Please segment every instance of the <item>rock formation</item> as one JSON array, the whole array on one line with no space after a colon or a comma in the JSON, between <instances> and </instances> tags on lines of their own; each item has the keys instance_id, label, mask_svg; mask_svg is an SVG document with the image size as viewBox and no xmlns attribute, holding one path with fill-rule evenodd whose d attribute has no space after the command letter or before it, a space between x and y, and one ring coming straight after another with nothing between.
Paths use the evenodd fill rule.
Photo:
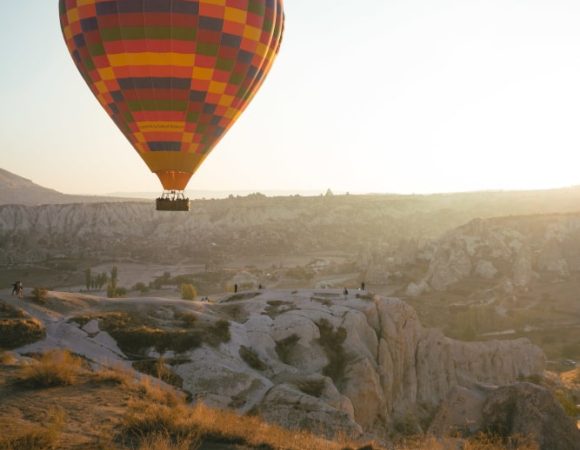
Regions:
<instances>
[{"instance_id":1,"label":"rock formation","mask_svg":"<svg viewBox=\"0 0 580 450\"><path fill-rule=\"evenodd\" d=\"M406 286L406 294L412 297L417 297L431 290L444 291L460 283L478 280L485 282L488 288L505 286L507 282L517 288L527 288L538 276L545 280L563 280L569 278L571 273L580 270L579 262L580 250L580 214L564 214L560 215L526 216L483 220L479 219L448 232L440 239L423 243L418 249L412 263L406 262L407 267L426 267L413 275L417 278ZM385 255L385 260L393 260L393 256ZM391 270L404 270L396 266Z\"/></svg>"},{"instance_id":2,"label":"rock formation","mask_svg":"<svg viewBox=\"0 0 580 450\"><path fill-rule=\"evenodd\" d=\"M456 389L474 390L483 385L503 385L515 382L519 378L543 373L544 354L527 340L464 343L447 338L437 331L422 328L412 307L397 299L376 297L361 292L344 295L338 291L320 291L265 291L237 294L214 304L153 299L102 301L102 306L92 298L89 310L81 313L89 319L70 320L74 312L47 327L49 335L46 341L30 345L20 351L38 351L48 342L66 346L69 338L71 348L89 358L102 357L105 347L110 358L122 351L128 359L135 358L135 341L144 337L142 326L135 327L135 339L130 337L131 330L123 326L122 335L132 345L112 341L103 321L89 320L91 315L103 318L103 311L125 311L133 322L139 318L159 335L182 323L184 315L195 313L194 325L226 318L230 320L228 340L200 345L196 340L191 349L172 348L171 340L164 342L162 352L158 347L144 348L141 357L157 358L162 355L182 381L182 387L196 399L214 406L237 409L242 412L257 412L269 420L293 427L304 427L334 435L339 430L356 436L364 432L385 437L400 423L413 418L419 428L425 426L443 401ZM208 333L203 331L199 336L202 341Z\"/></svg>"}]
</instances>

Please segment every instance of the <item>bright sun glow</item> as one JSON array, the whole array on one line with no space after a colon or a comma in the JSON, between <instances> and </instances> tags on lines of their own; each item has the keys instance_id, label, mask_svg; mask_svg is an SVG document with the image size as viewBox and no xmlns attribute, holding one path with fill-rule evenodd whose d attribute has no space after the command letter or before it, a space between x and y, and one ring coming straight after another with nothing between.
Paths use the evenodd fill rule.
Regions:
<instances>
[{"instance_id":1,"label":"bright sun glow","mask_svg":"<svg viewBox=\"0 0 580 450\"><path fill-rule=\"evenodd\" d=\"M509 0L359 0L286 0L286 35L280 55L269 78L251 106L192 179L190 190L325 190L360 192L427 192L496 189L545 188L579 184L580 119L580 3L572 0L533 1ZM0 46L4 63L0 78L1 93L0 114L0 167L66 193L91 193L159 191L158 183L94 99L71 62L60 33L56 3L35 1L33 6L27 2L12 2L4 8L9 21L0 31Z\"/></svg>"}]
</instances>

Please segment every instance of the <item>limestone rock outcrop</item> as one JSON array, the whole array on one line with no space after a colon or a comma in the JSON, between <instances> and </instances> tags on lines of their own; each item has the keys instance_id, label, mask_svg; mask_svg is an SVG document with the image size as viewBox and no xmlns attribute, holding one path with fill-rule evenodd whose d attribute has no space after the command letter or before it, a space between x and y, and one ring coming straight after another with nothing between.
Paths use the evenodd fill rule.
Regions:
<instances>
[{"instance_id":1,"label":"limestone rock outcrop","mask_svg":"<svg viewBox=\"0 0 580 450\"><path fill-rule=\"evenodd\" d=\"M37 352L52 346L65 346L95 362L125 354L125 364L135 358L139 360L163 357L193 400L246 413L258 413L268 420L290 427L304 428L333 435L338 431L355 436L363 434L385 437L400 423L413 416L417 423L427 424L443 402L457 389L471 392L482 386L500 386L516 382L520 378L543 373L544 357L542 351L525 339L466 343L447 338L440 331L423 328L413 308L399 299L374 296L362 291L353 291L346 296L339 290L322 290L276 291L265 290L235 294L214 303L149 298L108 300L89 297L77 301L79 320L69 307L58 320L59 311L65 311L57 300L51 299L39 312L38 318L47 321L47 340L21 348L22 352ZM117 342L104 330L114 330L112 323L133 323L135 335L124 324ZM145 341L140 317L154 335ZM27 303L28 312L34 314L37 306ZM70 304L71 293L59 296ZM175 338L159 340L164 332ZM143 343L137 356L136 339ZM53 312L47 316L44 309L53 307ZM219 340L207 335L219 332ZM220 322L221 329L211 325Z\"/></svg>"},{"instance_id":2,"label":"limestone rock outcrop","mask_svg":"<svg viewBox=\"0 0 580 450\"><path fill-rule=\"evenodd\" d=\"M229 301L225 299L215 310L242 309L245 320L232 323L232 341L217 348L203 347L191 353L191 362L176 367L176 371L184 379L184 387L196 397L216 406L235 407L243 411L257 411L269 419L293 426L306 426L309 422L314 429L332 431L338 427L355 435L362 432L384 435L397 421L411 415L421 418L430 417L452 390L461 387L469 390L481 384L502 385L543 371L544 357L541 351L526 340L463 343L447 338L437 330L423 329L413 308L400 300L356 294L345 297L339 293L304 291L289 293L266 291L251 299ZM255 370L239 356L241 346L251 349L262 364Z\"/></svg>"},{"instance_id":3,"label":"limestone rock outcrop","mask_svg":"<svg viewBox=\"0 0 580 450\"><path fill-rule=\"evenodd\" d=\"M414 259L407 259L403 265L389 264L390 271L405 271L404 267L413 267L413 271L406 270L413 280L406 286L406 294L414 298L431 290L444 291L462 283L485 282L487 288L499 288L507 283L517 288L527 289L537 279L548 280L564 280L570 277L571 273L579 271L580 249L580 214L562 214L556 215L511 217L492 219L478 219L448 232L439 239L424 243L417 249ZM395 261L398 259L387 254L384 261Z\"/></svg>"},{"instance_id":4,"label":"limestone rock outcrop","mask_svg":"<svg viewBox=\"0 0 580 450\"><path fill-rule=\"evenodd\" d=\"M564 410L549 391L542 387L528 383L519 383L509 386L501 387L491 393L484 404L482 412L482 429L499 436L507 437L515 435L528 436L539 445L541 450L580 450L580 431L573 420L567 416Z\"/></svg>"}]
</instances>

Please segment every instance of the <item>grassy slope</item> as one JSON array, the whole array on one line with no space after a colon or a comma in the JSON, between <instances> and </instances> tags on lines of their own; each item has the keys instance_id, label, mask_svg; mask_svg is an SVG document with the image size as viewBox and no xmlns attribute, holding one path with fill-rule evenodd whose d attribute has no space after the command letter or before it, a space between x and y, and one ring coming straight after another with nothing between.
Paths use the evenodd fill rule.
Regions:
<instances>
[{"instance_id":1,"label":"grassy slope","mask_svg":"<svg viewBox=\"0 0 580 450\"><path fill-rule=\"evenodd\" d=\"M329 441L307 433L289 430L262 422L258 417L242 417L232 412L215 410L202 405L189 406L181 394L151 382L148 378L136 380L133 373L117 369L92 370L82 361L63 351L56 351L43 355L39 361L20 361L6 353L0 355L0 449L32 449L37 448L82 449L120 449L131 448L156 450L173 449L242 449L334 450L360 448L364 445L339 436L336 441ZM438 450L453 446L451 441L441 442L430 439L398 445L397 449ZM480 440L464 443L465 450L499 450L504 447L490 440ZM512 448L532 450L533 446L522 444ZM364 443L366 449L382 448L376 444ZM46 379L51 380L50 386L46 386Z\"/></svg>"}]
</instances>

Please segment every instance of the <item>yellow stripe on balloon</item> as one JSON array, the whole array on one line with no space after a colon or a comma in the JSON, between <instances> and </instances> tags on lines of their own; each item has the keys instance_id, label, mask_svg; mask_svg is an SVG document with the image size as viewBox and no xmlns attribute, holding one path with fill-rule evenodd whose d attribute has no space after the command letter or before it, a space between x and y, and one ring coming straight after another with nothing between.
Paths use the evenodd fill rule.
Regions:
<instances>
[{"instance_id":1,"label":"yellow stripe on balloon","mask_svg":"<svg viewBox=\"0 0 580 450\"><path fill-rule=\"evenodd\" d=\"M143 66L167 66L190 67L194 65L195 55L169 52L160 53L148 52L143 52L141 53L121 53L108 55L109 62L112 67Z\"/></svg>"}]
</instances>

